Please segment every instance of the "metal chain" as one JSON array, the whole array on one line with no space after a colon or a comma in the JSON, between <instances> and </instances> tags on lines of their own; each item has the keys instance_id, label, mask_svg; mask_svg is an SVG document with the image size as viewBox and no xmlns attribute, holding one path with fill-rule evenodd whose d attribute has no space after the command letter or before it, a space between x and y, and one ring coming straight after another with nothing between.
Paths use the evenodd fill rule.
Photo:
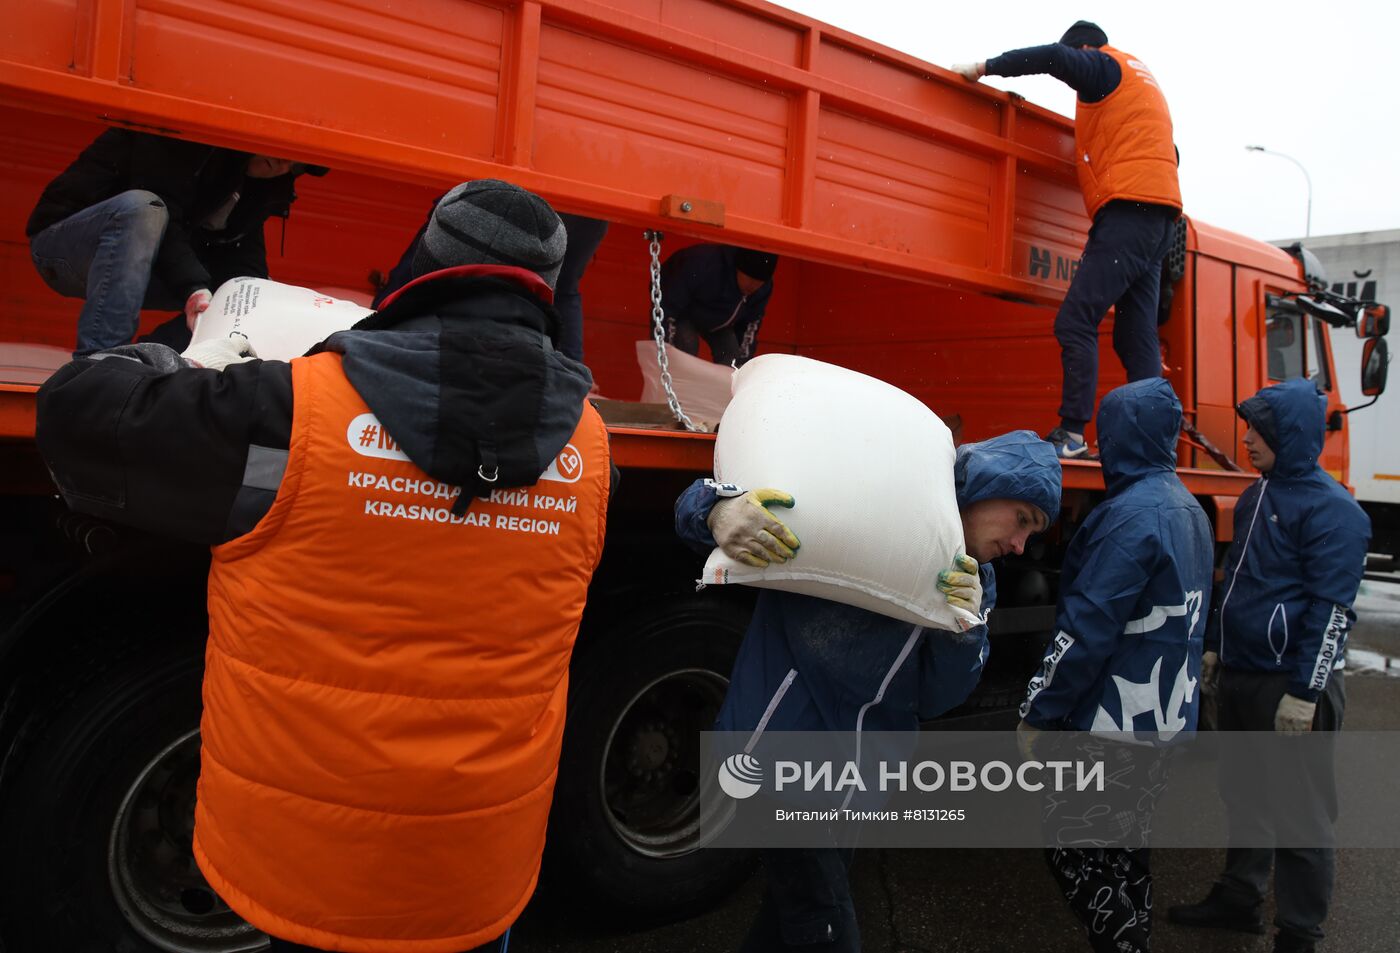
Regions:
<instances>
[{"instance_id":1,"label":"metal chain","mask_svg":"<svg viewBox=\"0 0 1400 953\"><path fill-rule=\"evenodd\" d=\"M646 231L643 236L649 241L650 265L650 292L652 307L651 311L653 336L657 347L657 357L661 382L667 397L667 404L675 419L691 432L708 432L706 427L691 420L685 413L674 390L666 349L665 315L662 306L660 253L663 234L658 231Z\"/></svg>"}]
</instances>

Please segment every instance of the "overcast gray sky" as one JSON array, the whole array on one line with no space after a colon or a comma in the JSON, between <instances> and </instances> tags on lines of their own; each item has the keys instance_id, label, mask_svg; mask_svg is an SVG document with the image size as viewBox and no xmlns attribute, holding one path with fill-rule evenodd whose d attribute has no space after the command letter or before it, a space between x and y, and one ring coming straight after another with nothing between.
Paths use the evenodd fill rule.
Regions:
<instances>
[{"instance_id":1,"label":"overcast gray sky","mask_svg":"<svg viewBox=\"0 0 1400 953\"><path fill-rule=\"evenodd\" d=\"M1182 0L1160 3L993 0L951 3L941 0L778 0L784 6L939 65L986 59L1008 49L1055 41L1076 18L1098 22L1114 45L1136 55L1151 68L1167 96L1182 157L1181 180L1187 214L1262 240L1303 236L1308 193L1302 172L1285 158L1244 151L1250 143L1291 155L1305 166L1312 179L1312 235L1400 228L1400 3L1356 0L1254 2ZM1073 116L1074 93L1050 77L993 78L984 80L1063 114Z\"/></svg>"}]
</instances>

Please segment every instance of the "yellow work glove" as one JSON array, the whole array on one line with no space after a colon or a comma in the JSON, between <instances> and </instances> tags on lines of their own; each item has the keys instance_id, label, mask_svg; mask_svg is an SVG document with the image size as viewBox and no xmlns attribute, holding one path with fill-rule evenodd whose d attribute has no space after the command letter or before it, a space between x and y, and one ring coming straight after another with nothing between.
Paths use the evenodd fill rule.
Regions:
<instances>
[{"instance_id":1,"label":"yellow work glove","mask_svg":"<svg viewBox=\"0 0 1400 953\"><path fill-rule=\"evenodd\" d=\"M772 516L767 507L774 504L791 509L795 502L792 496L780 490L765 488L746 492L739 496L720 500L710 512L708 524L717 544L726 555L751 567L762 568L773 562L782 563L793 557L800 544L797 538L785 524Z\"/></svg>"},{"instance_id":2,"label":"yellow work glove","mask_svg":"<svg viewBox=\"0 0 1400 953\"><path fill-rule=\"evenodd\" d=\"M1200 680L1200 689L1202 694L1214 694L1218 688L1219 670L1219 655L1214 651L1208 650L1203 653Z\"/></svg>"},{"instance_id":3,"label":"yellow work glove","mask_svg":"<svg viewBox=\"0 0 1400 953\"><path fill-rule=\"evenodd\" d=\"M1034 747L1038 738L1042 731L1031 725L1023 719L1019 723L1016 729L1017 746L1023 761L1029 761L1034 759Z\"/></svg>"},{"instance_id":4,"label":"yellow work glove","mask_svg":"<svg viewBox=\"0 0 1400 953\"><path fill-rule=\"evenodd\" d=\"M1317 703L1303 700L1284 693L1276 711L1275 720L1275 732L1287 734L1303 734L1311 731Z\"/></svg>"},{"instance_id":5,"label":"yellow work glove","mask_svg":"<svg viewBox=\"0 0 1400 953\"><path fill-rule=\"evenodd\" d=\"M953 567L940 571L936 585L938 589L946 595L948 604L980 616L983 591L980 579L978 563L968 555L960 554L954 557Z\"/></svg>"}]
</instances>

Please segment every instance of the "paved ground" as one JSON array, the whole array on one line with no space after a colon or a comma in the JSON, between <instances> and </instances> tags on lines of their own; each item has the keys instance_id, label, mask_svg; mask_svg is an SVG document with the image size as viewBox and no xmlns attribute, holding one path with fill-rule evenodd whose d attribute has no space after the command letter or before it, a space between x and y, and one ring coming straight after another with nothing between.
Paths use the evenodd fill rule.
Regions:
<instances>
[{"instance_id":1,"label":"paved ground","mask_svg":"<svg viewBox=\"0 0 1400 953\"><path fill-rule=\"evenodd\" d=\"M1036 850L871 850L860 854L851 874L866 952L871 953L993 953L1024 950L1045 953L1083 953L1086 949ZM759 901L761 873L718 909L686 922L634 932L588 920L548 902L532 904L512 934L511 953L554 953L558 951L652 953L726 953L736 950ZM1358 604L1359 623L1352 635L1346 729L1400 729L1400 587L1368 584ZM1326 949L1351 953L1390 953L1400 948L1400 851L1351 849L1339 852L1337 886ZM1223 850L1156 851L1153 858L1158 908L1200 898L1222 866ZM1177 928L1160 917L1155 924L1154 953L1267 953L1270 938Z\"/></svg>"}]
</instances>

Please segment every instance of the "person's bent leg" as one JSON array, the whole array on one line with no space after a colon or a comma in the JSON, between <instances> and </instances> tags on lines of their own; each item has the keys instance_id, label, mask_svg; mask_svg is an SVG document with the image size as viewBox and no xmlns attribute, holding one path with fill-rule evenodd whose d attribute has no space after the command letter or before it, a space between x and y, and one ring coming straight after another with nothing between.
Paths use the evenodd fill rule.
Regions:
<instances>
[{"instance_id":1,"label":"person's bent leg","mask_svg":"<svg viewBox=\"0 0 1400 953\"><path fill-rule=\"evenodd\" d=\"M47 283L62 295L85 298L78 322L76 357L130 342L136 330L151 272L168 220L168 209L156 194L142 190L129 190L81 211L35 234L30 241L32 258Z\"/></svg>"},{"instance_id":2,"label":"person's bent leg","mask_svg":"<svg viewBox=\"0 0 1400 953\"><path fill-rule=\"evenodd\" d=\"M1093 416L1097 384L1098 356L1098 329L1110 307L1118 303L1154 260L1159 264L1165 251L1163 223L1175 216L1174 210L1119 201L1106 204L1096 215L1079 266L1056 317L1054 329L1061 348L1063 374L1061 416L1064 429L1080 434Z\"/></svg>"},{"instance_id":3,"label":"person's bent leg","mask_svg":"<svg viewBox=\"0 0 1400 953\"><path fill-rule=\"evenodd\" d=\"M1127 288L1130 277L1121 266L1115 245L1119 238L1117 223L1111 207L1105 207L1096 218L1090 232L1080 263L1054 321L1054 334L1061 347L1062 377L1062 401L1059 411L1063 427L1070 432L1082 434L1088 422L1093 418L1097 384L1098 362L1098 329L1108 310Z\"/></svg>"},{"instance_id":4,"label":"person's bent leg","mask_svg":"<svg viewBox=\"0 0 1400 953\"><path fill-rule=\"evenodd\" d=\"M712 363L728 366L736 364L743 356L743 349L733 329L728 327L705 335L706 344L710 347Z\"/></svg>"},{"instance_id":5,"label":"person's bent leg","mask_svg":"<svg viewBox=\"0 0 1400 953\"><path fill-rule=\"evenodd\" d=\"M559 213L568 235L566 250L556 284L554 303L562 322L562 335L558 349L573 360L583 361L583 315L580 284L584 274L608 229L608 221L563 213Z\"/></svg>"},{"instance_id":6,"label":"person's bent leg","mask_svg":"<svg viewBox=\"0 0 1400 953\"><path fill-rule=\"evenodd\" d=\"M1163 375L1158 329L1162 262L1170 245L1175 225L1176 211L1158 206L1132 206L1124 211L1136 221L1131 239L1122 250L1124 266L1135 276L1116 303L1112 343L1130 382Z\"/></svg>"},{"instance_id":7,"label":"person's bent leg","mask_svg":"<svg viewBox=\"0 0 1400 953\"><path fill-rule=\"evenodd\" d=\"M668 342L677 349L691 355L699 355L700 334L692 323L683 319L676 319L671 325Z\"/></svg>"},{"instance_id":8,"label":"person's bent leg","mask_svg":"<svg viewBox=\"0 0 1400 953\"><path fill-rule=\"evenodd\" d=\"M1055 881L1075 918L1079 921L1091 948L1098 953L1147 953L1149 940L1149 920L1138 904L1150 906L1150 879L1145 852L1116 849L1064 847L1045 848L1044 855Z\"/></svg>"},{"instance_id":9,"label":"person's bent leg","mask_svg":"<svg viewBox=\"0 0 1400 953\"><path fill-rule=\"evenodd\" d=\"M1113 346L1130 382L1162 376L1162 361L1156 316L1160 292L1160 282L1155 269L1148 269L1132 283L1116 305L1113 329Z\"/></svg>"}]
</instances>

